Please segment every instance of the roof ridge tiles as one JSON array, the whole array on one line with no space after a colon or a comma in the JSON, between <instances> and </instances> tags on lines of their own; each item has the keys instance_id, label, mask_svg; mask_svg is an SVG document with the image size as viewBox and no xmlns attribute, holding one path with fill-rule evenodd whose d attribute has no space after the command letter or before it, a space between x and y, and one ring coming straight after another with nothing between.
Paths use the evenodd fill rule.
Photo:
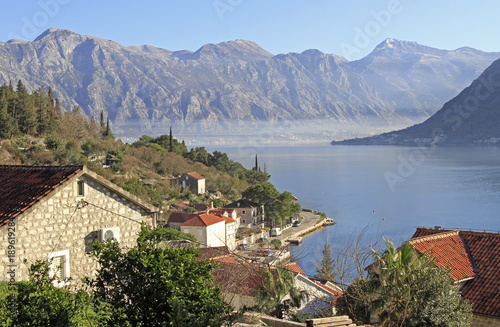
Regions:
<instances>
[{"instance_id":1,"label":"roof ridge tiles","mask_svg":"<svg viewBox=\"0 0 500 327\"><path fill-rule=\"evenodd\" d=\"M443 233L440 233L422 236L414 238L408 241L412 244L435 239L439 239L447 237L456 235L460 235L460 231L456 230L452 230L454 231L443 231Z\"/></svg>"}]
</instances>

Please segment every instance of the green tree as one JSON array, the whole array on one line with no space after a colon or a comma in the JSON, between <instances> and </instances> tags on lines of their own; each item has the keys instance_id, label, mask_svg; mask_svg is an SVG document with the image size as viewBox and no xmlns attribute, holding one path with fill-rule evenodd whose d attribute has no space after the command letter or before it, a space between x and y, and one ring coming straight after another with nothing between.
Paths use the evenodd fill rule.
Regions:
<instances>
[{"instance_id":1,"label":"green tree","mask_svg":"<svg viewBox=\"0 0 500 327\"><path fill-rule=\"evenodd\" d=\"M290 217L294 214L300 212L301 208L298 203L293 204L293 197L291 193L286 191L282 193L278 192L273 184L265 182L266 183L257 184L249 187L242 193L243 197L247 198L256 203L265 207L266 219L267 223L273 226L281 224L286 219Z\"/></svg>"},{"instance_id":2,"label":"green tree","mask_svg":"<svg viewBox=\"0 0 500 327\"><path fill-rule=\"evenodd\" d=\"M29 275L29 282L17 282L17 302L16 300L17 311L14 317L9 317L11 325L16 326L37 326L41 327L50 326L93 326L100 325L107 317L107 312L105 307L94 301L91 295L82 290L70 291L69 286L56 287L52 284L58 280L54 277L49 277L49 263L46 261L38 261L31 265Z\"/></svg>"},{"instance_id":3,"label":"green tree","mask_svg":"<svg viewBox=\"0 0 500 327\"><path fill-rule=\"evenodd\" d=\"M335 269L335 263L332 256L331 245L326 242L322 251L322 256L320 265L317 268L316 278L328 281L335 281L336 276Z\"/></svg>"},{"instance_id":4,"label":"green tree","mask_svg":"<svg viewBox=\"0 0 500 327\"><path fill-rule=\"evenodd\" d=\"M220 326L231 318L231 309L223 300L220 289L214 284L212 271L218 267L214 261L197 259L197 249L188 247L178 248L156 245L156 232L143 225L141 229L137 245L127 251L120 248L117 242L96 243L93 248L92 253L97 259L100 267L94 279L88 282L97 297L111 306L112 315L106 326Z\"/></svg>"},{"instance_id":5,"label":"green tree","mask_svg":"<svg viewBox=\"0 0 500 327\"><path fill-rule=\"evenodd\" d=\"M288 313L291 308L295 308L300 306L301 301L308 297L307 292L296 287L294 274L281 265L277 265L275 271L268 268L264 270L264 276L263 281L258 290L257 301L257 309L262 312L275 316L282 319L284 313ZM289 296L289 301L284 301L286 296Z\"/></svg>"},{"instance_id":6,"label":"green tree","mask_svg":"<svg viewBox=\"0 0 500 327\"><path fill-rule=\"evenodd\" d=\"M262 183L260 184L254 185L245 190L242 194L242 196L251 200L259 205L266 205L273 201L277 199L280 194L272 183Z\"/></svg>"},{"instance_id":7,"label":"green tree","mask_svg":"<svg viewBox=\"0 0 500 327\"><path fill-rule=\"evenodd\" d=\"M16 132L14 119L9 112L8 107L9 107L8 102L8 96L5 92L1 92L0 95L0 138L7 139L11 138L11 136Z\"/></svg>"},{"instance_id":8,"label":"green tree","mask_svg":"<svg viewBox=\"0 0 500 327\"><path fill-rule=\"evenodd\" d=\"M437 326L441 327L450 326L469 326L472 317L470 305L465 301L461 301L459 286L454 284L448 274L448 269L438 268L423 254L417 254L409 242L397 249L390 241L386 240L386 250L382 253L374 252L375 263L370 266L367 279L358 279L350 285L336 304L339 314L348 314L358 323L370 323L370 314L378 318L380 326Z\"/></svg>"},{"instance_id":9,"label":"green tree","mask_svg":"<svg viewBox=\"0 0 500 327\"><path fill-rule=\"evenodd\" d=\"M18 118L18 122L19 128L22 133L33 135L37 132L37 120L31 96L24 87L23 83L19 79L17 86L16 113L16 117Z\"/></svg>"}]
</instances>

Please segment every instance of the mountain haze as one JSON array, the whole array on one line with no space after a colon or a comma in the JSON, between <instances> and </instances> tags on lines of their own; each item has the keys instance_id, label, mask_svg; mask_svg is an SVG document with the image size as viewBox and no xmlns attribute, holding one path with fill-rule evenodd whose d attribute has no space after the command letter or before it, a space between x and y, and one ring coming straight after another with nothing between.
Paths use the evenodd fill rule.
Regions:
<instances>
[{"instance_id":1,"label":"mountain haze","mask_svg":"<svg viewBox=\"0 0 500 327\"><path fill-rule=\"evenodd\" d=\"M466 88L457 96L448 102L437 112L424 122L405 129L367 138L346 140L341 142L332 142L332 144L356 145L363 144L367 145L376 144L388 144L420 146L425 145L487 144L497 144L500 140L500 60L497 60L480 75L470 86Z\"/></svg>"},{"instance_id":2,"label":"mountain haze","mask_svg":"<svg viewBox=\"0 0 500 327\"><path fill-rule=\"evenodd\" d=\"M433 49L413 43L389 39L382 43L368 56L358 61L349 62L343 57L314 50L276 55L271 54L255 43L243 40L204 45L196 51L172 51L147 45L125 47L115 42L91 36L84 36L67 30L49 29L32 42L13 40L0 43L0 84L21 80L30 91L40 86L51 86L64 107L71 108L78 104L88 116L98 117L102 110L109 116L116 136L164 133L172 125L178 131L187 133L228 131L235 134L271 124L288 126L292 129L302 127L307 131L316 130L318 125L341 124L346 127L357 125L369 131L377 125L386 127L407 126L416 121L421 121L433 113L448 99L466 86L500 54L482 52L467 48L450 51ZM306 121L314 121L309 128Z\"/></svg>"}]
</instances>

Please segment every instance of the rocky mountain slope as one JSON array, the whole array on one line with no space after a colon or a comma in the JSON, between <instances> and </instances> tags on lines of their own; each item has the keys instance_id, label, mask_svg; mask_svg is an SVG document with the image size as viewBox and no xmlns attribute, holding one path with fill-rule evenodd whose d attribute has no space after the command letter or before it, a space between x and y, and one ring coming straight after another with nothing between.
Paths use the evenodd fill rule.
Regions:
<instances>
[{"instance_id":1,"label":"rocky mountain slope","mask_svg":"<svg viewBox=\"0 0 500 327\"><path fill-rule=\"evenodd\" d=\"M90 116L98 117L101 111L108 113L116 136L163 133L172 125L180 132L232 131L255 128L259 123L303 127L305 121L314 121L314 125L327 123L356 124L363 126L406 126L436 111L449 96L455 94L469 83L496 58L500 57L499 53L485 53L471 49L460 49L453 51L436 50L413 43L388 40L377 47L372 54L361 60L350 62L341 57L312 50L296 53L272 55L253 42L242 40L205 45L196 51L171 51L146 45L125 47L115 42L90 36L84 36L67 30L49 29L32 42L13 40L0 43L0 83L22 80L30 92L40 86L51 86L65 108L70 108L77 104Z\"/></svg>"},{"instance_id":2,"label":"rocky mountain slope","mask_svg":"<svg viewBox=\"0 0 500 327\"><path fill-rule=\"evenodd\" d=\"M357 145L389 144L418 146L441 145L474 144L495 144L500 143L500 60L497 60L480 75L470 86L466 88L457 96L448 102L437 112L424 122L405 129L366 138L354 139L338 142L332 142L332 144Z\"/></svg>"}]
</instances>

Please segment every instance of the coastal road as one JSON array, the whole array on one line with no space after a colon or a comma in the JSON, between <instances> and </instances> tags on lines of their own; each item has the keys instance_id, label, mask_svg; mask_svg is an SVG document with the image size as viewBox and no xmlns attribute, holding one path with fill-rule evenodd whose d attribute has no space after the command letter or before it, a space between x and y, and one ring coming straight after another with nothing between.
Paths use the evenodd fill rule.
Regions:
<instances>
[{"instance_id":1,"label":"coastal road","mask_svg":"<svg viewBox=\"0 0 500 327\"><path fill-rule=\"evenodd\" d=\"M301 211L300 215L303 219L301 225L297 227L292 227L282 232L282 235L275 237L269 237L269 241L272 241L274 239L278 239L283 240L292 236L309 228L316 224L316 223L320 218L320 216L311 212Z\"/></svg>"}]
</instances>

